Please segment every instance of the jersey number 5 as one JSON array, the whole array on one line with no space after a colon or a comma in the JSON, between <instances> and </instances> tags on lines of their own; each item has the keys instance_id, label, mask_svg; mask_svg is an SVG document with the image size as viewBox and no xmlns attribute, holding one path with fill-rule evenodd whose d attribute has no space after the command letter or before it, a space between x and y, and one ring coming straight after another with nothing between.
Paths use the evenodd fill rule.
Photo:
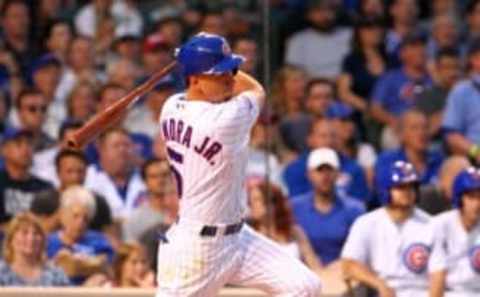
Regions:
<instances>
[{"instance_id":1,"label":"jersey number 5","mask_svg":"<svg viewBox=\"0 0 480 297\"><path fill-rule=\"evenodd\" d=\"M170 168L172 172L175 179L179 198L183 197L182 196L183 188L183 182L182 177L179 171L175 168L174 163L179 164L183 164L183 155L172 149L168 147L167 148L167 154L170 161Z\"/></svg>"}]
</instances>

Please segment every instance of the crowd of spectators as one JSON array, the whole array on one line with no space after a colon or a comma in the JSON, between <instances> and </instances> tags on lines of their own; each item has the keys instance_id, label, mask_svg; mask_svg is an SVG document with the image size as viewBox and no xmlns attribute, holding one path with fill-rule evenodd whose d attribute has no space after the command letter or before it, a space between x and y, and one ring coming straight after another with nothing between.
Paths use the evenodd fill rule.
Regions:
<instances>
[{"instance_id":1,"label":"crowd of spectators","mask_svg":"<svg viewBox=\"0 0 480 297\"><path fill-rule=\"evenodd\" d=\"M229 40L233 51L247 58L241 69L263 82L269 91L269 103L252 130L247 172L249 212L248 223L261 233L280 243L285 251L302 260L314 271L319 272L338 260L351 226L359 216L382 205L380 193L391 166L399 160L411 163L421 179L418 206L434 215L451 208L453 178L463 169L480 161L480 79L480 1L454 0L278 0L268 1L270 37L267 44L261 35L263 1L151 0L2 0L0 8L1 33L0 38L0 238L3 243L0 264L0 285L155 287L156 246L161 235L176 219L179 197L167 163L158 120L164 100L185 86L179 71L174 71L162 80L132 108L113 122L108 130L81 151L65 151L62 145L67 137L98 111L103 110L174 59L174 49L193 34L202 31L221 35Z\"/></svg>"}]
</instances>

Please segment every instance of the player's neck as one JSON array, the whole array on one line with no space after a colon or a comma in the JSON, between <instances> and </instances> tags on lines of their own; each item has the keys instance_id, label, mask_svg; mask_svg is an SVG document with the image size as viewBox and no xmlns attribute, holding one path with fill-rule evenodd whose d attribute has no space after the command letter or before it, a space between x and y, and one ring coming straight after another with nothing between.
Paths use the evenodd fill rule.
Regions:
<instances>
[{"instance_id":1,"label":"player's neck","mask_svg":"<svg viewBox=\"0 0 480 297\"><path fill-rule=\"evenodd\" d=\"M164 198L163 196L157 195L151 193L150 195L149 193L149 204L152 209L159 211L163 211L165 207Z\"/></svg>"},{"instance_id":2,"label":"player's neck","mask_svg":"<svg viewBox=\"0 0 480 297\"><path fill-rule=\"evenodd\" d=\"M474 218L469 218L466 216L462 214L461 213L460 218L461 222L466 231L469 232L476 226L479 222L478 218L472 219Z\"/></svg>"},{"instance_id":3,"label":"player's neck","mask_svg":"<svg viewBox=\"0 0 480 297\"><path fill-rule=\"evenodd\" d=\"M220 94L217 98L205 95L206 94L200 90L202 89L199 88L191 87L187 89L185 98L189 101L204 101L212 103L219 103L224 101L228 99L228 98Z\"/></svg>"},{"instance_id":4,"label":"player's neck","mask_svg":"<svg viewBox=\"0 0 480 297\"><path fill-rule=\"evenodd\" d=\"M412 214L413 210L413 208L408 208L390 207L386 207L387 212L391 218L395 223L402 223L408 219Z\"/></svg>"}]
</instances>

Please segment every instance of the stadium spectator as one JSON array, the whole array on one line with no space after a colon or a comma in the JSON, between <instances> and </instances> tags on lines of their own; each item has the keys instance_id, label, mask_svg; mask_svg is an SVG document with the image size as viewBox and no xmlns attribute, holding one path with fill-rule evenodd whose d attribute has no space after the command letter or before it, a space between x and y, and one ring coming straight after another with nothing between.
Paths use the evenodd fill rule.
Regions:
<instances>
[{"instance_id":1,"label":"stadium spectator","mask_svg":"<svg viewBox=\"0 0 480 297\"><path fill-rule=\"evenodd\" d=\"M478 110L476 102L480 97L480 40L478 40L471 45L469 53L469 62L471 69L471 73L470 77L456 84L450 92L448 96L443 118L442 127L444 131L444 136L450 150L454 153L460 154L468 156L476 162L480 161L480 149L478 144L480 144L480 119L477 115L476 111Z\"/></svg>"},{"instance_id":2,"label":"stadium spectator","mask_svg":"<svg viewBox=\"0 0 480 297\"><path fill-rule=\"evenodd\" d=\"M134 62L136 64L138 64L141 51L141 41L139 37L140 36L130 34L117 36L113 42L112 46L112 50L116 57L121 60L124 59Z\"/></svg>"},{"instance_id":3,"label":"stadium spectator","mask_svg":"<svg viewBox=\"0 0 480 297\"><path fill-rule=\"evenodd\" d=\"M0 225L6 223L14 216L21 212L29 210L35 193L44 190L52 188L50 184L38 178L30 173L33 155L32 134L24 130L19 130L14 128L10 128L4 132L1 150L5 163L4 169L0 171Z\"/></svg>"},{"instance_id":4,"label":"stadium spectator","mask_svg":"<svg viewBox=\"0 0 480 297\"><path fill-rule=\"evenodd\" d=\"M70 24L67 20L52 20L48 25L46 32L44 48L44 52L51 53L64 64L67 63L68 52L73 36L72 28ZM42 3L47 3L50 1L42 1Z\"/></svg>"},{"instance_id":5,"label":"stadium spectator","mask_svg":"<svg viewBox=\"0 0 480 297\"><path fill-rule=\"evenodd\" d=\"M162 107L167 98L175 92L175 83L173 75L168 75L158 82L153 90L147 94L145 100L140 104L134 107L128 114L125 120L125 128L129 130L132 133L137 133L145 135L149 137L153 140L160 130L160 126L158 121Z\"/></svg>"},{"instance_id":6,"label":"stadium spectator","mask_svg":"<svg viewBox=\"0 0 480 297\"><path fill-rule=\"evenodd\" d=\"M466 38L466 42L467 50L470 51L470 48L476 40L480 38L480 1L476 0L471 0L473 1L469 1L466 7L465 12L466 25L468 26L465 38Z\"/></svg>"},{"instance_id":7,"label":"stadium spectator","mask_svg":"<svg viewBox=\"0 0 480 297\"><path fill-rule=\"evenodd\" d=\"M3 286L40 287L61 286L69 286L70 282L63 270L45 260L45 254L47 239L45 233L40 225L32 215L26 213L22 213L15 217L10 223L6 231L5 244L2 260L0 260L0 285Z\"/></svg>"},{"instance_id":8,"label":"stadium spectator","mask_svg":"<svg viewBox=\"0 0 480 297\"><path fill-rule=\"evenodd\" d=\"M183 38L183 27L182 23L180 19L174 16L169 16L171 17L166 17L159 21L155 26L155 32L161 34L172 48L179 46Z\"/></svg>"},{"instance_id":9,"label":"stadium spectator","mask_svg":"<svg viewBox=\"0 0 480 297\"><path fill-rule=\"evenodd\" d=\"M284 196L279 188L272 184L267 184L267 182L262 182L258 183L251 183L248 188L249 202L249 215L248 222L255 230L276 242L279 243L283 250L294 257L304 261L307 266L318 274L322 268L322 264L312 248L311 243L302 229L302 227L296 224L293 215L291 208L288 202L288 198Z\"/></svg>"},{"instance_id":10,"label":"stadium spectator","mask_svg":"<svg viewBox=\"0 0 480 297\"><path fill-rule=\"evenodd\" d=\"M59 183L57 188L60 193L61 194L72 186L83 186L85 182L87 169L88 165L84 154L80 152L64 150L58 152L54 161ZM89 229L99 231L105 231L113 223L111 211L109 205L104 197L96 193L92 193L95 199L95 211L89 225Z\"/></svg>"},{"instance_id":11,"label":"stadium spectator","mask_svg":"<svg viewBox=\"0 0 480 297\"><path fill-rule=\"evenodd\" d=\"M87 170L87 176L85 182L85 186L91 190L105 197L110 207L114 219L120 220L125 219L130 215L132 210L137 207L141 194L145 190L145 186L138 171L135 166L133 155L133 143L127 131L121 128L111 128L105 132L100 136L98 144L99 150L99 163L90 165Z\"/></svg>"},{"instance_id":12,"label":"stadium spectator","mask_svg":"<svg viewBox=\"0 0 480 297\"><path fill-rule=\"evenodd\" d=\"M138 207L132 211L130 216L123 224L123 236L125 241L139 241L142 235L151 228L158 225L163 224L167 226L173 224L177 216L177 195L174 182L172 178L169 166L165 160L151 159L144 164L142 170L142 177L146 187L146 192L142 202L138 202Z\"/></svg>"},{"instance_id":13,"label":"stadium spectator","mask_svg":"<svg viewBox=\"0 0 480 297\"><path fill-rule=\"evenodd\" d=\"M245 57L246 61L240 65L239 69L255 77L259 78L258 71L258 66L260 58L259 56L258 47L256 41L252 38L245 36L241 36L236 39L233 43L232 48L233 52L242 56Z\"/></svg>"},{"instance_id":14,"label":"stadium spectator","mask_svg":"<svg viewBox=\"0 0 480 297\"><path fill-rule=\"evenodd\" d=\"M75 26L76 30L79 34L93 38L98 33L97 29L105 17L111 16L115 24L114 31L116 35L128 34L139 35L142 33L143 27L143 21L140 14L137 9L135 1L127 0L116 1L108 0L95 0L91 3L86 5L79 10L75 18Z\"/></svg>"},{"instance_id":15,"label":"stadium spectator","mask_svg":"<svg viewBox=\"0 0 480 297\"><path fill-rule=\"evenodd\" d=\"M281 118L279 126L280 135L285 146L290 150L296 152L302 152L305 148L305 138L308 132L308 117L303 111L303 103L305 88L307 81L306 73L302 69L295 66L287 65L278 71L272 85L272 98L275 111Z\"/></svg>"},{"instance_id":16,"label":"stadium spectator","mask_svg":"<svg viewBox=\"0 0 480 297\"><path fill-rule=\"evenodd\" d=\"M436 182L438 178L438 174L444 158L443 154L437 150L429 150L430 140L427 117L421 112L413 109L404 113L401 118L399 128L400 131L401 147L398 149L383 151L378 158L375 167L375 177L374 188L380 190L382 186L389 177L388 173L392 165L396 162L400 160L408 162L412 164L417 172L420 184L424 185Z\"/></svg>"},{"instance_id":17,"label":"stadium spectator","mask_svg":"<svg viewBox=\"0 0 480 297\"><path fill-rule=\"evenodd\" d=\"M432 22L431 34L426 46L427 56L429 61L427 65L430 74L434 77L435 73L434 62L440 50L446 48L452 48L463 54L465 48L461 47L464 45L459 41L460 37L460 34L456 21L452 15L439 15L435 16Z\"/></svg>"},{"instance_id":18,"label":"stadium spectator","mask_svg":"<svg viewBox=\"0 0 480 297\"><path fill-rule=\"evenodd\" d=\"M101 73L96 69L93 42L90 38L82 36L77 36L72 41L68 52L67 61L67 65L64 71L57 90L57 96L60 98L67 98L70 94L73 88L81 81L87 81L95 85L104 79Z\"/></svg>"},{"instance_id":19,"label":"stadium spectator","mask_svg":"<svg viewBox=\"0 0 480 297\"><path fill-rule=\"evenodd\" d=\"M388 8L389 14L392 20L392 24L391 29L388 30L386 35L385 44L387 53L392 61L392 66L399 66L403 63L401 49L402 45L405 41L404 39L418 30L418 24L419 8L416 0L392 0Z\"/></svg>"},{"instance_id":20,"label":"stadium spectator","mask_svg":"<svg viewBox=\"0 0 480 297\"><path fill-rule=\"evenodd\" d=\"M309 154L307 164L308 176L313 188L312 192L298 196L296 196L291 199L293 211L296 220L305 232L314 249L316 254L324 265L328 265L339 258L341 250L349 231L350 227L358 216L359 216L365 211L363 205L357 201L346 196L342 196L335 193L335 184L338 177L340 162L337 154L334 150L327 148L320 148L313 151Z\"/></svg>"},{"instance_id":21,"label":"stadium spectator","mask_svg":"<svg viewBox=\"0 0 480 297\"><path fill-rule=\"evenodd\" d=\"M107 74L109 83L115 84L120 86L124 89L129 91L133 89L136 85L137 81L140 77L141 73L138 67L135 63L130 60L126 59L121 59L114 61L107 65Z\"/></svg>"},{"instance_id":22,"label":"stadium spectator","mask_svg":"<svg viewBox=\"0 0 480 297\"><path fill-rule=\"evenodd\" d=\"M84 122L94 115L97 108L98 100L98 96L97 91L94 85L88 81L81 81L73 87L70 94L67 98L66 102L66 108L68 121L75 122Z\"/></svg>"},{"instance_id":23,"label":"stadium spectator","mask_svg":"<svg viewBox=\"0 0 480 297\"><path fill-rule=\"evenodd\" d=\"M143 43L143 53L142 57L143 63L143 67L145 71L145 75L148 75L167 65L168 63L172 61L172 56L171 54L172 46L165 37L165 36L160 33L149 34L144 40Z\"/></svg>"},{"instance_id":24,"label":"stadium spectator","mask_svg":"<svg viewBox=\"0 0 480 297\"><path fill-rule=\"evenodd\" d=\"M367 19L371 18L378 19L376 18L383 19L385 18L385 5L383 1L381 0L359 0L358 10L358 17Z\"/></svg>"},{"instance_id":25,"label":"stadium spectator","mask_svg":"<svg viewBox=\"0 0 480 297\"><path fill-rule=\"evenodd\" d=\"M369 143L361 142L358 126L355 125L354 112L352 108L340 102L336 102L330 106L330 107L326 114L326 116L332 120L333 128L336 132L336 142L335 146L338 152L353 160L355 160L362 168L366 174L368 185L371 186L373 181L374 166L377 159L377 154L373 146Z\"/></svg>"},{"instance_id":26,"label":"stadium spectator","mask_svg":"<svg viewBox=\"0 0 480 297\"><path fill-rule=\"evenodd\" d=\"M95 201L92 193L81 186L75 186L66 190L61 194L60 213L61 229L58 231L49 235L48 240L47 254L49 258L54 260L65 272L70 278L75 285L80 285L90 276L96 273L105 273L108 268L108 264L112 263L114 253L106 237L101 233L89 230L88 226L95 212Z\"/></svg>"},{"instance_id":27,"label":"stadium spectator","mask_svg":"<svg viewBox=\"0 0 480 297\"><path fill-rule=\"evenodd\" d=\"M420 196L417 205L421 209L432 215L435 215L450 209L452 205L452 199L453 195L452 191L452 187L454 180L458 173L472 165L465 156L454 156L448 158L443 162L439 172L438 182L436 183L425 185L420 187Z\"/></svg>"},{"instance_id":28,"label":"stadium spectator","mask_svg":"<svg viewBox=\"0 0 480 297\"><path fill-rule=\"evenodd\" d=\"M145 248L137 243L124 243L119 249L114 259L113 266L114 279L113 284L114 287L131 288L155 288L155 274L149 269L147 255Z\"/></svg>"},{"instance_id":29,"label":"stadium spectator","mask_svg":"<svg viewBox=\"0 0 480 297\"><path fill-rule=\"evenodd\" d=\"M394 131L398 122L399 116L413 106L417 100L418 93L424 88L432 84L426 70L425 41L423 37L418 34L403 37L400 53L403 66L397 69L391 70L385 73L377 82L373 91L372 98L372 102L370 111L373 118L380 123L386 125L385 129L383 130L381 143L383 148L393 148L398 146L398 137ZM397 0L397 2L402 1L410 2L410 0Z\"/></svg>"},{"instance_id":30,"label":"stadium spectator","mask_svg":"<svg viewBox=\"0 0 480 297\"><path fill-rule=\"evenodd\" d=\"M344 28L337 28L333 1L329 0L309 0L309 6L307 12L307 18L311 26L291 36L286 45L286 62L290 64L302 67L313 77L327 77L333 79L337 77L340 72L341 64L343 57L349 51L349 43L351 36L351 30Z\"/></svg>"},{"instance_id":31,"label":"stadium spectator","mask_svg":"<svg viewBox=\"0 0 480 297\"><path fill-rule=\"evenodd\" d=\"M310 118L309 125L311 122L312 118L318 118L325 117L333 104L335 100L335 86L333 82L327 79L323 78L316 78L310 80L307 85L306 89L305 108Z\"/></svg>"},{"instance_id":32,"label":"stadium spectator","mask_svg":"<svg viewBox=\"0 0 480 297\"><path fill-rule=\"evenodd\" d=\"M4 44L4 48L14 55L13 56L16 63L20 67L20 71L23 77L27 77L29 67L33 60L37 54L37 46L30 38L31 34L30 29L31 24L30 9L25 0L8 0L2 2L1 10L2 40Z\"/></svg>"},{"instance_id":33,"label":"stadium spectator","mask_svg":"<svg viewBox=\"0 0 480 297\"><path fill-rule=\"evenodd\" d=\"M338 78L338 97L344 102L352 106L355 110L355 121L362 136L366 136L364 124L366 117L364 113L368 111L370 100L370 96L375 84L380 76L388 69L388 62L383 42L384 32L384 27L380 19L373 19L361 18L355 25L352 39L350 52L344 58L342 64L342 71Z\"/></svg>"},{"instance_id":34,"label":"stadium spectator","mask_svg":"<svg viewBox=\"0 0 480 297\"><path fill-rule=\"evenodd\" d=\"M461 61L457 50L446 48L438 51L436 55L434 67L435 68L434 73L435 73L433 85L426 88L418 94L418 99L415 104L415 108L421 111L428 116L429 128L429 135L435 140L439 141L441 138L441 129L443 114L446 105L447 97L449 93L456 83L461 78L462 72Z\"/></svg>"},{"instance_id":35,"label":"stadium spectator","mask_svg":"<svg viewBox=\"0 0 480 297\"><path fill-rule=\"evenodd\" d=\"M361 167L353 160L341 154L339 155L340 163L339 175L336 184L336 190L341 195L346 195L366 203L370 198L365 175ZM289 195L291 197L306 193L312 190L312 186L307 177L307 161L309 153L304 151L298 158L287 165L282 175L284 181L288 189ZM336 134L331 120L324 118L320 118L312 122L308 139L309 149L314 150L320 148L334 148L335 144Z\"/></svg>"},{"instance_id":36,"label":"stadium spectator","mask_svg":"<svg viewBox=\"0 0 480 297\"><path fill-rule=\"evenodd\" d=\"M227 37L227 34L225 20L223 15L222 12L218 11L207 11L203 16L201 23L199 32L203 32L221 35L222 36Z\"/></svg>"},{"instance_id":37,"label":"stadium spectator","mask_svg":"<svg viewBox=\"0 0 480 297\"><path fill-rule=\"evenodd\" d=\"M48 189L36 193L31 204L30 212L36 219L41 226L45 234L47 235L59 229L60 225L60 221L59 214L58 210L60 206L60 199L58 191L54 189Z\"/></svg>"},{"instance_id":38,"label":"stadium spectator","mask_svg":"<svg viewBox=\"0 0 480 297\"><path fill-rule=\"evenodd\" d=\"M16 120L12 123L21 129L29 131L32 135L32 142L35 153L45 149L46 149L54 145L54 139L48 135L43 130L43 128L47 118L48 102L44 95L39 90L33 89L24 89L19 95L16 101L16 108L14 112L10 114L11 118Z\"/></svg>"},{"instance_id":39,"label":"stadium spectator","mask_svg":"<svg viewBox=\"0 0 480 297\"><path fill-rule=\"evenodd\" d=\"M61 76L62 68L61 61L52 54L45 54L33 62L31 73L31 78L33 87L42 93L42 94L46 99L48 106L44 127L45 132L51 137L55 139L58 137L58 130L61 124L66 118L65 102L59 98L55 97Z\"/></svg>"}]
</instances>

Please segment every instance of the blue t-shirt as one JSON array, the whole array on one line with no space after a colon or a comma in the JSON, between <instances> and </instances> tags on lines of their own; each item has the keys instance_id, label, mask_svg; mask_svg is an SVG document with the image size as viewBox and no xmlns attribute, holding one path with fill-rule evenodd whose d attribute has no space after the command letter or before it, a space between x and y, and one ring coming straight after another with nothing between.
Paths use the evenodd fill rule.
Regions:
<instances>
[{"instance_id":1,"label":"blue t-shirt","mask_svg":"<svg viewBox=\"0 0 480 297\"><path fill-rule=\"evenodd\" d=\"M331 210L327 213L322 213L315 209L314 202L313 192L311 192L300 196L292 198L292 209L297 223L302 227L310 241L315 252L321 259L322 263L326 265L339 258L342 248L351 227L356 218L365 212L364 207L356 200L349 198L340 198L338 195Z\"/></svg>"},{"instance_id":2,"label":"blue t-shirt","mask_svg":"<svg viewBox=\"0 0 480 297\"><path fill-rule=\"evenodd\" d=\"M340 161L340 173L336 183L336 190L339 194L351 197L359 200L363 202L369 201L370 195L363 169L353 160L339 153ZM312 190L312 186L307 176L307 168L306 164L308 159L309 151L300 155L297 159L288 165L283 173L283 179L288 189L289 197L291 197L307 193Z\"/></svg>"},{"instance_id":3,"label":"blue t-shirt","mask_svg":"<svg viewBox=\"0 0 480 297\"><path fill-rule=\"evenodd\" d=\"M426 87L431 86L432 82L428 76L424 76L423 78L415 80L411 79L405 74L404 70L400 68L386 72L377 82L373 91L372 98L372 102L378 104L388 112L396 116L398 116L409 109L414 106L419 93Z\"/></svg>"},{"instance_id":4,"label":"blue t-shirt","mask_svg":"<svg viewBox=\"0 0 480 297\"><path fill-rule=\"evenodd\" d=\"M378 158L374 168L375 176L374 181L375 189L382 189L385 184L388 177L388 173L391 168L396 161L408 161L405 151L401 148L399 149L389 150L381 153ZM434 183L438 177L439 171L444 159L444 157L442 153L438 151L427 151L426 162L426 167L424 172L419 172L420 183L424 185L427 184Z\"/></svg>"},{"instance_id":5,"label":"blue t-shirt","mask_svg":"<svg viewBox=\"0 0 480 297\"><path fill-rule=\"evenodd\" d=\"M442 129L446 132L453 132L451 131L459 132L469 140L477 144L480 144L480 88L476 89L472 80L466 80L456 84L454 88L450 91L443 117Z\"/></svg>"},{"instance_id":6,"label":"blue t-shirt","mask_svg":"<svg viewBox=\"0 0 480 297\"><path fill-rule=\"evenodd\" d=\"M106 237L101 233L94 231L86 231L83 236L78 239L76 243L71 246L68 246L63 243L59 236L61 231L58 231L53 233L48 236L47 249L47 255L49 259L53 258L60 250L65 249L70 250L74 254L81 254L89 256L93 256L106 255L109 263L112 263L114 254L114 251ZM72 283L79 285L86 279L83 278L71 278Z\"/></svg>"}]
</instances>

